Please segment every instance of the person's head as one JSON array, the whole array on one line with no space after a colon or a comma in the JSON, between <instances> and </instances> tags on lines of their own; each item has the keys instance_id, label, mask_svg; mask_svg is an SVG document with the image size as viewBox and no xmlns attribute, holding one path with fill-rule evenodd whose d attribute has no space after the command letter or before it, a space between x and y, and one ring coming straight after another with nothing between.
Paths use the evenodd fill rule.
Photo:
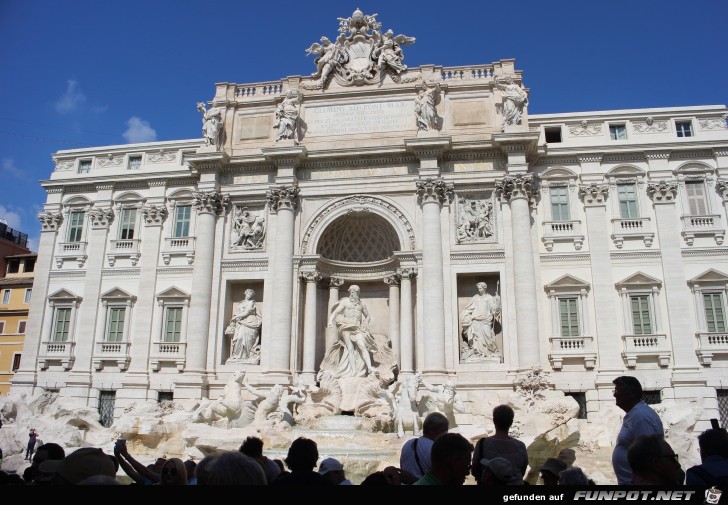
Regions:
<instances>
[{"instance_id":1,"label":"person's head","mask_svg":"<svg viewBox=\"0 0 728 505\"><path fill-rule=\"evenodd\" d=\"M358 285L351 285L349 289L350 298L354 300L358 300L359 298L360 293L360 289Z\"/></svg>"},{"instance_id":2,"label":"person's head","mask_svg":"<svg viewBox=\"0 0 728 505\"><path fill-rule=\"evenodd\" d=\"M452 398L455 394L456 386L455 382L451 380L447 380L443 385L443 392L447 394L448 396Z\"/></svg>"},{"instance_id":3,"label":"person's head","mask_svg":"<svg viewBox=\"0 0 728 505\"><path fill-rule=\"evenodd\" d=\"M253 289L246 289L245 294L245 298L246 300L250 300L254 297L255 293Z\"/></svg>"},{"instance_id":4,"label":"person's head","mask_svg":"<svg viewBox=\"0 0 728 505\"><path fill-rule=\"evenodd\" d=\"M510 460L500 457L489 459L481 459L480 462L482 466L482 473L479 484L482 485L523 485L524 483L522 476L513 466Z\"/></svg>"},{"instance_id":5,"label":"person's head","mask_svg":"<svg viewBox=\"0 0 728 505\"><path fill-rule=\"evenodd\" d=\"M511 427L513 423L514 417L514 411L510 406L506 405L499 405L494 408L492 413L493 417L493 422L495 427L497 431L503 431L507 432Z\"/></svg>"},{"instance_id":6,"label":"person's head","mask_svg":"<svg viewBox=\"0 0 728 505\"><path fill-rule=\"evenodd\" d=\"M334 458L326 458L321 463L319 467L319 474L330 480L332 484L337 485L346 479L344 468L341 462Z\"/></svg>"},{"instance_id":7,"label":"person's head","mask_svg":"<svg viewBox=\"0 0 728 505\"><path fill-rule=\"evenodd\" d=\"M698 440L702 462L705 462L705 459L710 456L717 456L725 458L728 458L728 432L724 429L718 429L712 428L705 431L698 436Z\"/></svg>"},{"instance_id":8,"label":"person's head","mask_svg":"<svg viewBox=\"0 0 728 505\"><path fill-rule=\"evenodd\" d=\"M46 460L62 460L65 456L65 451L60 445L50 442L52 443L46 443L38 447L32 459L31 465L36 467Z\"/></svg>"},{"instance_id":9,"label":"person's head","mask_svg":"<svg viewBox=\"0 0 728 505\"><path fill-rule=\"evenodd\" d=\"M207 483L211 485L268 485L263 469L260 464L254 459L238 451L232 451L230 452L225 452L216 457L209 466Z\"/></svg>"},{"instance_id":10,"label":"person's head","mask_svg":"<svg viewBox=\"0 0 728 505\"><path fill-rule=\"evenodd\" d=\"M195 478L195 472L197 464L194 460L190 459L184 460L184 464L187 476L188 482Z\"/></svg>"},{"instance_id":11,"label":"person's head","mask_svg":"<svg viewBox=\"0 0 728 505\"><path fill-rule=\"evenodd\" d=\"M539 469L540 475L544 485L558 485L559 473L568 468L567 467L566 463L556 458L547 458L543 465Z\"/></svg>"},{"instance_id":12,"label":"person's head","mask_svg":"<svg viewBox=\"0 0 728 505\"><path fill-rule=\"evenodd\" d=\"M387 486L392 485L390 480L383 471L378 471L369 475L361 482L360 486Z\"/></svg>"},{"instance_id":13,"label":"person's head","mask_svg":"<svg viewBox=\"0 0 728 505\"><path fill-rule=\"evenodd\" d=\"M575 461L576 457L575 450L568 448L564 448L559 451L557 458L566 463L570 469Z\"/></svg>"},{"instance_id":14,"label":"person's head","mask_svg":"<svg viewBox=\"0 0 728 505\"><path fill-rule=\"evenodd\" d=\"M617 406L626 412L628 412L641 400L642 394L642 386L637 378L630 376L620 376L613 380L614 388L613 396L614 396Z\"/></svg>"},{"instance_id":15,"label":"person's head","mask_svg":"<svg viewBox=\"0 0 728 505\"><path fill-rule=\"evenodd\" d=\"M584 473L581 468L577 467L571 467L560 472L558 480L558 485L574 485L583 486L590 485L589 479Z\"/></svg>"},{"instance_id":16,"label":"person's head","mask_svg":"<svg viewBox=\"0 0 728 505\"><path fill-rule=\"evenodd\" d=\"M303 437L299 437L292 442L287 455L285 462L288 467L292 472L303 471L312 471L316 465L319 455L316 442L310 439Z\"/></svg>"},{"instance_id":17,"label":"person's head","mask_svg":"<svg viewBox=\"0 0 728 505\"><path fill-rule=\"evenodd\" d=\"M40 464L38 468L41 473L51 476L50 481L51 484L68 484L75 485L89 477L97 475L105 475L111 477L116 477L116 470L111 458L100 449L91 447L84 447L76 450L61 460L47 460Z\"/></svg>"},{"instance_id":18,"label":"person's head","mask_svg":"<svg viewBox=\"0 0 728 505\"><path fill-rule=\"evenodd\" d=\"M470 470L470 465L472 457L473 445L464 437L458 433L445 433L434 441L431 451L431 472L445 485L462 485Z\"/></svg>"},{"instance_id":19,"label":"person's head","mask_svg":"<svg viewBox=\"0 0 728 505\"><path fill-rule=\"evenodd\" d=\"M246 439L240 447L239 452L240 452L254 459L262 457L263 453L263 440L257 437L250 436L246 438Z\"/></svg>"},{"instance_id":20,"label":"person's head","mask_svg":"<svg viewBox=\"0 0 728 505\"><path fill-rule=\"evenodd\" d=\"M188 480L187 475L186 468L183 461L178 458L169 458L162 466L160 474L161 476L160 481L160 485L186 485Z\"/></svg>"},{"instance_id":21,"label":"person's head","mask_svg":"<svg viewBox=\"0 0 728 505\"><path fill-rule=\"evenodd\" d=\"M449 428L449 422L446 416L438 412L434 412L429 414L428 414L423 423L423 436L434 441L442 435L448 432Z\"/></svg>"},{"instance_id":22,"label":"person's head","mask_svg":"<svg viewBox=\"0 0 728 505\"><path fill-rule=\"evenodd\" d=\"M628 453L628 462L632 470L633 476L638 478L644 482L655 485L678 486L683 484L684 475L677 456L671 447L661 435L641 436L631 444Z\"/></svg>"},{"instance_id":23,"label":"person's head","mask_svg":"<svg viewBox=\"0 0 728 505\"><path fill-rule=\"evenodd\" d=\"M215 453L206 456L198 463L195 469L195 476L197 479L197 485L209 485L209 468L214 459L219 456L219 453Z\"/></svg>"},{"instance_id":24,"label":"person's head","mask_svg":"<svg viewBox=\"0 0 728 505\"><path fill-rule=\"evenodd\" d=\"M487 284L484 282L478 282L476 286L478 290L479 294L483 295L484 294L485 294L487 288Z\"/></svg>"}]
</instances>

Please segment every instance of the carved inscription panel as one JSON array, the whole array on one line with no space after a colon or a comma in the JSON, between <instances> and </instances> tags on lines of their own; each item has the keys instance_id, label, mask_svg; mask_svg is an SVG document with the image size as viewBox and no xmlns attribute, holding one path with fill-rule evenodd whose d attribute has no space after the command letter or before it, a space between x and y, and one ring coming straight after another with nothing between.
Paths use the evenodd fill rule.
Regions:
<instances>
[{"instance_id":1,"label":"carved inscription panel","mask_svg":"<svg viewBox=\"0 0 728 505\"><path fill-rule=\"evenodd\" d=\"M414 101L388 101L386 102L373 102L354 104L312 107L305 109L306 137L343 135L410 130L415 130Z\"/></svg>"}]
</instances>

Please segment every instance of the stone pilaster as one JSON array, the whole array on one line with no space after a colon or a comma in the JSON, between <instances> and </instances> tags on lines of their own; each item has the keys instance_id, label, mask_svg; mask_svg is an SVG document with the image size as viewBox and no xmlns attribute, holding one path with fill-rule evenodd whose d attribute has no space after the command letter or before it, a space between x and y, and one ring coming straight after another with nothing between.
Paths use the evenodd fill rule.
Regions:
<instances>
[{"instance_id":1,"label":"stone pilaster","mask_svg":"<svg viewBox=\"0 0 728 505\"><path fill-rule=\"evenodd\" d=\"M414 346L413 304L412 291L412 280L417 274L416 268L399 268L396 273L400 276L401 289L400 290L401 299L400 308L400 369L402 374L410 374L414 373L414 357L415 353Z\"/></svg>"},{"instance_id":2,"label":"stone pilaster","mask_svg":"<svg viewBox=\"0 0 728 505\"><path fill-rule=\"evenodd\" d=\"M300 278L306 285L306 290L304 316L303 351L303 367L301 377L304 382L311 384L315 383L315 363L317 331L317 284L322 278L318 270L300 272Z\"/></svg>"},{"instance_id":3,"label":"stone pilaster","mask_svg":"<svg viewBox=\"0 0 728 505\"><path fill-rule=\"evenodd\" d=\"M388 321L389 335L392 348L395 352L399 362L400 356L400 288L401 276L396 273L385 277L384 281L389 287L389 304Z\"/></svg>"},{"instance_id":4,"label":"stone pilaster","mask_svg":"<svg viewBox=\"0 0 728 505\"><path fill-rule=\"evenodd\" d=\"M440 223L440 216L443 204L451 200L454 190L453 185L445 182L441 177L416 181L417 192L422 208L423 218L422 241L423 246L422 255L423 278L427 280L427 287L423 298L423 330L424 344L426 349L423 373L440 374L445 373L445 355L444 288L442 244L442 231Z\"/></svg>"},{"instance_id":5,"label":"stone pilaster","mask_svg":"<svg viewBox=\"0 0 728 505\"><path fill-rule=\"evenodd\" d=\"M524 369L540 363L540 357L536 276L534 262L534 250L532 241L530 203L535 194L533 175L507 176L496 182L496 189L503 202L509 203L511 212L512 248L514 271L516 311L518 315L516 321L518 356L519 367Z\"/></svg>"}]
</instances>

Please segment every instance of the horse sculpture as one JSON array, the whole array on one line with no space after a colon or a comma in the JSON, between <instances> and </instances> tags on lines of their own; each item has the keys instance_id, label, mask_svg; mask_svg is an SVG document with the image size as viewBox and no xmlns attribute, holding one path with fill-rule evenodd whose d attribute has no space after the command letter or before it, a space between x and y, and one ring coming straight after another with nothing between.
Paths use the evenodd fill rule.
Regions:
<instances>
[{"instance_id":1,"label":"horse sculpture","mask_svg":"<svg viewBox=\"0 0 728 505\"><path fill-rule=\"evenodd\" d=\"M243 405L242 393L242 384L245 377L245 371L239 369L232 377L225 387L222 395L216 400L206 402L200 405L193 415L193 422L212 424L217 421L226 420L228 425L233 421L239 418L241 414Z\"/></svg>"}]
</instances>

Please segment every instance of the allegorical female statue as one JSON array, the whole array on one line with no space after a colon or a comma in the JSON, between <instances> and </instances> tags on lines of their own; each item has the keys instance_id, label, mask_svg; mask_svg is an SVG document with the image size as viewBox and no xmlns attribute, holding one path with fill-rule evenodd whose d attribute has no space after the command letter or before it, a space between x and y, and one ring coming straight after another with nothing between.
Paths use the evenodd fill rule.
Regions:
<instances>
[{"instance_id":1,"label":"allegorical female statue","mask_svg":"<svg viewBox=\"0 0 728 505\"><path fill-rule=\"evenodd\" d=\"M461 322L463 329L463 336L468 346L468 353L462 357L472 361L482 358L501 356L497 345L493 322L500 318L501 310L500 297L491 295L486 292L487 284L481 281L477 285L478 292L461 313Z\"/></svg>"},{"instance_id":2,"label":"allegorical female statue","mask_svg":"<svg viewBox=\"0 0 728 505\"><path fill-rule=\"evenodd\" d=\"M262 315L253 298L255 294L254 290L248 288L245 292L245 299L239 303L235 312L225 332L226 335L232 336L230 360L238 360L248 363L258 363L260 358L260 333L262 321Z\"/></svg>"}]
</instances>

